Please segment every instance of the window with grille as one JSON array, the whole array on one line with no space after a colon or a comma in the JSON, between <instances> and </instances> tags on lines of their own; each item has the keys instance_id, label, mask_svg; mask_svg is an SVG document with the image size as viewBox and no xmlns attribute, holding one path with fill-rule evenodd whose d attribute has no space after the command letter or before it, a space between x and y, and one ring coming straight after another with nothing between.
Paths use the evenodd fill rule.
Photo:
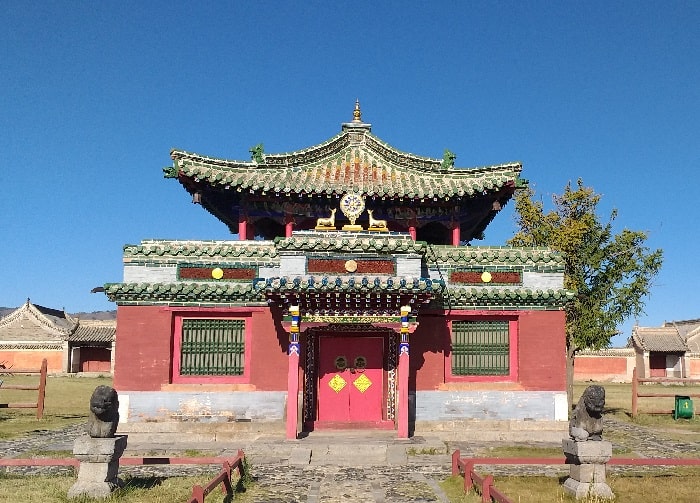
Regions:
<instances>
[{"instance_id":1,"label":"window with grille","mask_svg":"<svg viewBox=\"0 0 700 503\"><path fill-rule=\"evenodd\" d=\"M451 363L453 376L504 376L509 375L510 347L509 321L453 321L451 336Z\"/></svg>"},{"instance_id":2,"label":"window with grille","mask_svg":"<svg viewBox=\"0 0 700 503\"><path fill-rule=\"evenodd\" d=\"M218 319L182 319L182 333L180 353L180 375L187 376L243 376L244 368L245 324L244 320Z\"/></svg>"}]
</instances>

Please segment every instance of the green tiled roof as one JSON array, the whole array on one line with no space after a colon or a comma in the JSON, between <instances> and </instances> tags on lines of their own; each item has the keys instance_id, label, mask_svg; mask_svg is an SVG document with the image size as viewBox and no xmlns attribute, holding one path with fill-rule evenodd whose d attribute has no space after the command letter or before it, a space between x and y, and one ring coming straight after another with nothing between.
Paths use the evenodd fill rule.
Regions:
<instances>
[{"instance_id":1,"label":"green tiled roof","mask_svg":"<svg viewBox=\"0 0 700 503\"><path fill-rule=\"evenodd\" d=\"M515 248L506 246L500 247L458 247L442 245L431 245L427 247L426 260L431 263L464 265L466 262L470 265L489 266L511 265L515 266L524 265L548 266L551 268L564 270L564 260L561 254L545 247L529 248Z\"/></svg>"},{"instance_id":2,"label":"green tiled roof","mask_svg":"<svg viewBox=\"0 0 700 503\"><path fill-rule=\"evenodd\" d=\"M574 293L566 289L555 290L551 289L545 290L535 290L519 288L512 289L506 288L500 289L470 287L451 287L446 290L450 305L455 308L476 308L493 309L499 307L545 307L549 308L562 307L574 298Z\"/></svg>"},{"instance_id":3,"label":"green tiled roof","mask_svg":"<svg viewBox=\"0 0 700 503\"><path fill-rule=\"evenodd\" d=\"M276 238L275 243L279 250L309 251L320 252L373 252L392 253L396 252L405 253L425 253L427 246L425 242L412 240L403 235L394 237L390 235L375 235L348 233L337 234L329 233L322 235L318 232L305 234L300 233L288 238Z\"/></svg>"},{"instance_id":4,"label":"green tiled roof","mask_svg":"<svg viewBox=\"0 0 700 503\"><path fill-rule=\"evenodd\" d=\"M444 282L423 278L413 278L378 276L321 276L307 275L305 276L268 278L267 280L258 282L255 288L262 288L269 292L296 291L339 292L343 293L352 292L367 293L371 292L380 293L405 292L424 292L441 291Z\"/></svg>"},{"instance_id":5,"label":"green tiled roof","mask_svg":"<svg viewBox=\"0 0 700 503\"><path fill-rule=\"evenodd\" d=\"M363 294L372 292L378 294L413 294L434 296L437 303L444 307L468 309L521 308L561 308L573 298L573 292L566 290L497 289L478 287L469 288L451 287L444 289L441 282L427 279L408 279L402 284L402 278L370 277L326 277L327 283L323 284L323 277L315 277L313 286L309 284L310 276L285 278L272 278L251 283L172 283L162 284L140 283L118 283L105 285L105 292L110 300L120 305L147 305L151 304L186 305L267 305L267 296L271 294L283 294L287 292Z\"/></svg>"},{"instance_id":6,"label":"green tiled roof","mask_svg":"<svg viewBox=\"0 0 700 503\"><path fill-rule=\"evenodd\" d=\"M304 193L335 194L350 192L362 193L368 196L448 199L459 196L470 196L518 184L522 165L516 162L476 168L441 168L442 160L418 156L400 151L383 142L366 130L347 130L325 142L303 150L280 154L264 154L264 163L219 159L172 149L173 169L166 169L166 177L184 176L199 182L204 181L215 187L274 194Z\"/></svg>"},{"instance_id":7,"label":"green tiled roof","mask_svg":"<svg viewBox=\"0 0 700 503\"><path fill-rule=\"evenodd\" d=\"M259 290L255 290L252 283L233 282L215 283L177 282L179 283L114 283L105 285L105 293L110 300L120 305L141 304L167 304L171 305L186 304L228 304L251 303L267 303L264 294Z\"/></svg>"},{"instance_id":8,"label":"green tiled roof","mask_svg":"<svg viewBox=\"0 0 700 503\"><path fill-rule=\"evenodd\" d=\"M138 245L124 245L124 258L139 257L149 258L158 257L185 257L206 259L210 257L223 258L240 258L245 257L257 259L266 259L277 258L278 254L274 242L270 241L180 241L155 240L148 241L147 240Z\"/></svg>"}]
</instances>

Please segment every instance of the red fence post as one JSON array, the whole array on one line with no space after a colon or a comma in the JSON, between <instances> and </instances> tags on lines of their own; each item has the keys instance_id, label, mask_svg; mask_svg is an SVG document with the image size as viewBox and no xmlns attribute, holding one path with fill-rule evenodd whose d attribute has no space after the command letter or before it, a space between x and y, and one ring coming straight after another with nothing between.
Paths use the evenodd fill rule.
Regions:
<instances>
[{"instance_id":1,"label":"red fence post","mask_svg":"<svg viewBox=\"0 0 700 503\"><path fill-rule=\"evenodd\" d=\"M235 461L234 462L237 466L238 467L239 477L242 478L245 476L245 468L244 464L245 456L243 450L239 449L237 452L237 456Z\"/></svg>"},{"instance_id":2,"label":"red fence post","mask_svg":"<svg viewBox=\"0 0 700 503\"><path fill-rule=\"evenodd\" d=\"M221 490L222 488L222 493L229 494L233 494L233 490L231 480L231 466L228 462L224 462L222 467L222 471L225 475L222 485Z\"/></svg>"},{"instance_id":3,"label":"red fence post","mask_svg":"<svg viewBox=\"0 0 700 503\"><path fill-rule=\"evenodd\" d=\"M491 495L490 490L493 483L493 475L488 475L483 479L482 490L482 503L491 503Z\"/></svg>"},{"instance_id":4,"label":"red fence post","mask_svg":"<svg viewBox=\"0 0 700 503\"><path fill-rule=\"evenodd\" d=\"M634 366L632 374L632 417L637 417L637 411L638 389L638 382L637 367Z\"/></svg>"},{"instance_id":5,"label":"red fence post","mask_svg":"<svg viewBox=\"0 0 700 503\"><path fill-rule=\"evenodd\" d=\"M40 381L38 390L37 409L37 419L41 420L43 417L45 394L46 383L47 375L47 359L43 359L40 371Z\"/></svg>"},{"instance_id":6,"label":"red fence post","mask_svg":"<svg viewBox=\"0 0 700 503\"><path fill-rule=\"evenodd\" d=\"M452 475L459 475L460 471L459 470L459 464L460 450L458 449L453 452L452 457Z\"/></svg>"},{"instance_id":7,"label":"red fence post","mask_svg":"<svg viewBox=\"0 0 700 503\"><path fill-rule=\"evenodd\" d=\"M205 498L203 487L199 485L194 485L192 489L192 499L193 499L198 503L204 503L204 496Z\"/></svg>"},{"instance_id":8,"label":"red fence post","mask_svg":"<svg viewBox=\"0 0 700 503\"><path fill-rule=\"evenodd\" d=\"M464 492L469 493L473 486L473 481L472 476L474 465L474 461L468 461L464 466Z\"/></svg>"}]
</instances>

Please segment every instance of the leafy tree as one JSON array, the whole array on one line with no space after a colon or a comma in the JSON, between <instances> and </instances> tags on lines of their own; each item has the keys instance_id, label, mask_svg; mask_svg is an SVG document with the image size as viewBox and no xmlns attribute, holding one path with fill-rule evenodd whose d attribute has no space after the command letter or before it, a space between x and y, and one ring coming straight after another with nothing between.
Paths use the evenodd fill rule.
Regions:
<instances>
[{"instance_id":1,"label":"leafy tree","mask_svg":"<svg viewBox=\"0 0 700 503\"><path fill-rule=\"evenodd\" d=\"M640 315L643 311L645 297L649 295L652 280L662 266L663 254L661 248L652 252L645 245L648 233L625 229L614 235L612 227L618 211L613 210L606 223L601 222L597 214L597 207L601 198L592 188L584 186L579 178L575 189L569 181L562 195L553 195L554 209L545 214L543 203L534 199L535 193L530 187L521 190L515 195L516 220L519 230L508 243L514 246L547 246L562 253L565 263L564 287L576 292L575 299L566 306L567 392L569 404L573 403L573 375L575 354L580 349L599 349L609 346L611 338L617 333L617 327L630 317Z\"/></svg>"}]
</instances>

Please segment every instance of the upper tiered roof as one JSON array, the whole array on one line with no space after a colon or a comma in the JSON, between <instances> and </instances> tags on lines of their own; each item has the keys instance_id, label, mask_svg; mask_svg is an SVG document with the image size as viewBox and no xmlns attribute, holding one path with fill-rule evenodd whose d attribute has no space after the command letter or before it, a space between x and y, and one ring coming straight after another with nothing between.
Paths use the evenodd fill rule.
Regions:
<instances>
[{"instance_id":1,"label":"upper tiered roof","mask_svg":"<svg viewBox=\"0 0 700 503\"><path fill-rule=\"evenodd\" d=\"M288 153L267 154L261 145L251 148L251 160L230 160L210 157L177 149L170 151L174 166L163 169L167 178L177 178L193 197L193 201L199 203L236 232L239 207L249 209L246 199L264 200L279 203L309 201L318 209L330 198L336 198L347 193L354 193L383 206L425 204L449 207L447 219L455 218L462 223L468 239L480 233L498 211L512 196L515 188L527 182L519 177L523 166L517 162L482 167L462 168L454 166L455 155L446 150L443 159L424 157L400 151L372 134L370 124L362 122L357 102L353 121L343 124L339 134L320 144ZM310 215L306 209L301 215L317 217L322 213Z\"/></svg>"}]
</instances>

